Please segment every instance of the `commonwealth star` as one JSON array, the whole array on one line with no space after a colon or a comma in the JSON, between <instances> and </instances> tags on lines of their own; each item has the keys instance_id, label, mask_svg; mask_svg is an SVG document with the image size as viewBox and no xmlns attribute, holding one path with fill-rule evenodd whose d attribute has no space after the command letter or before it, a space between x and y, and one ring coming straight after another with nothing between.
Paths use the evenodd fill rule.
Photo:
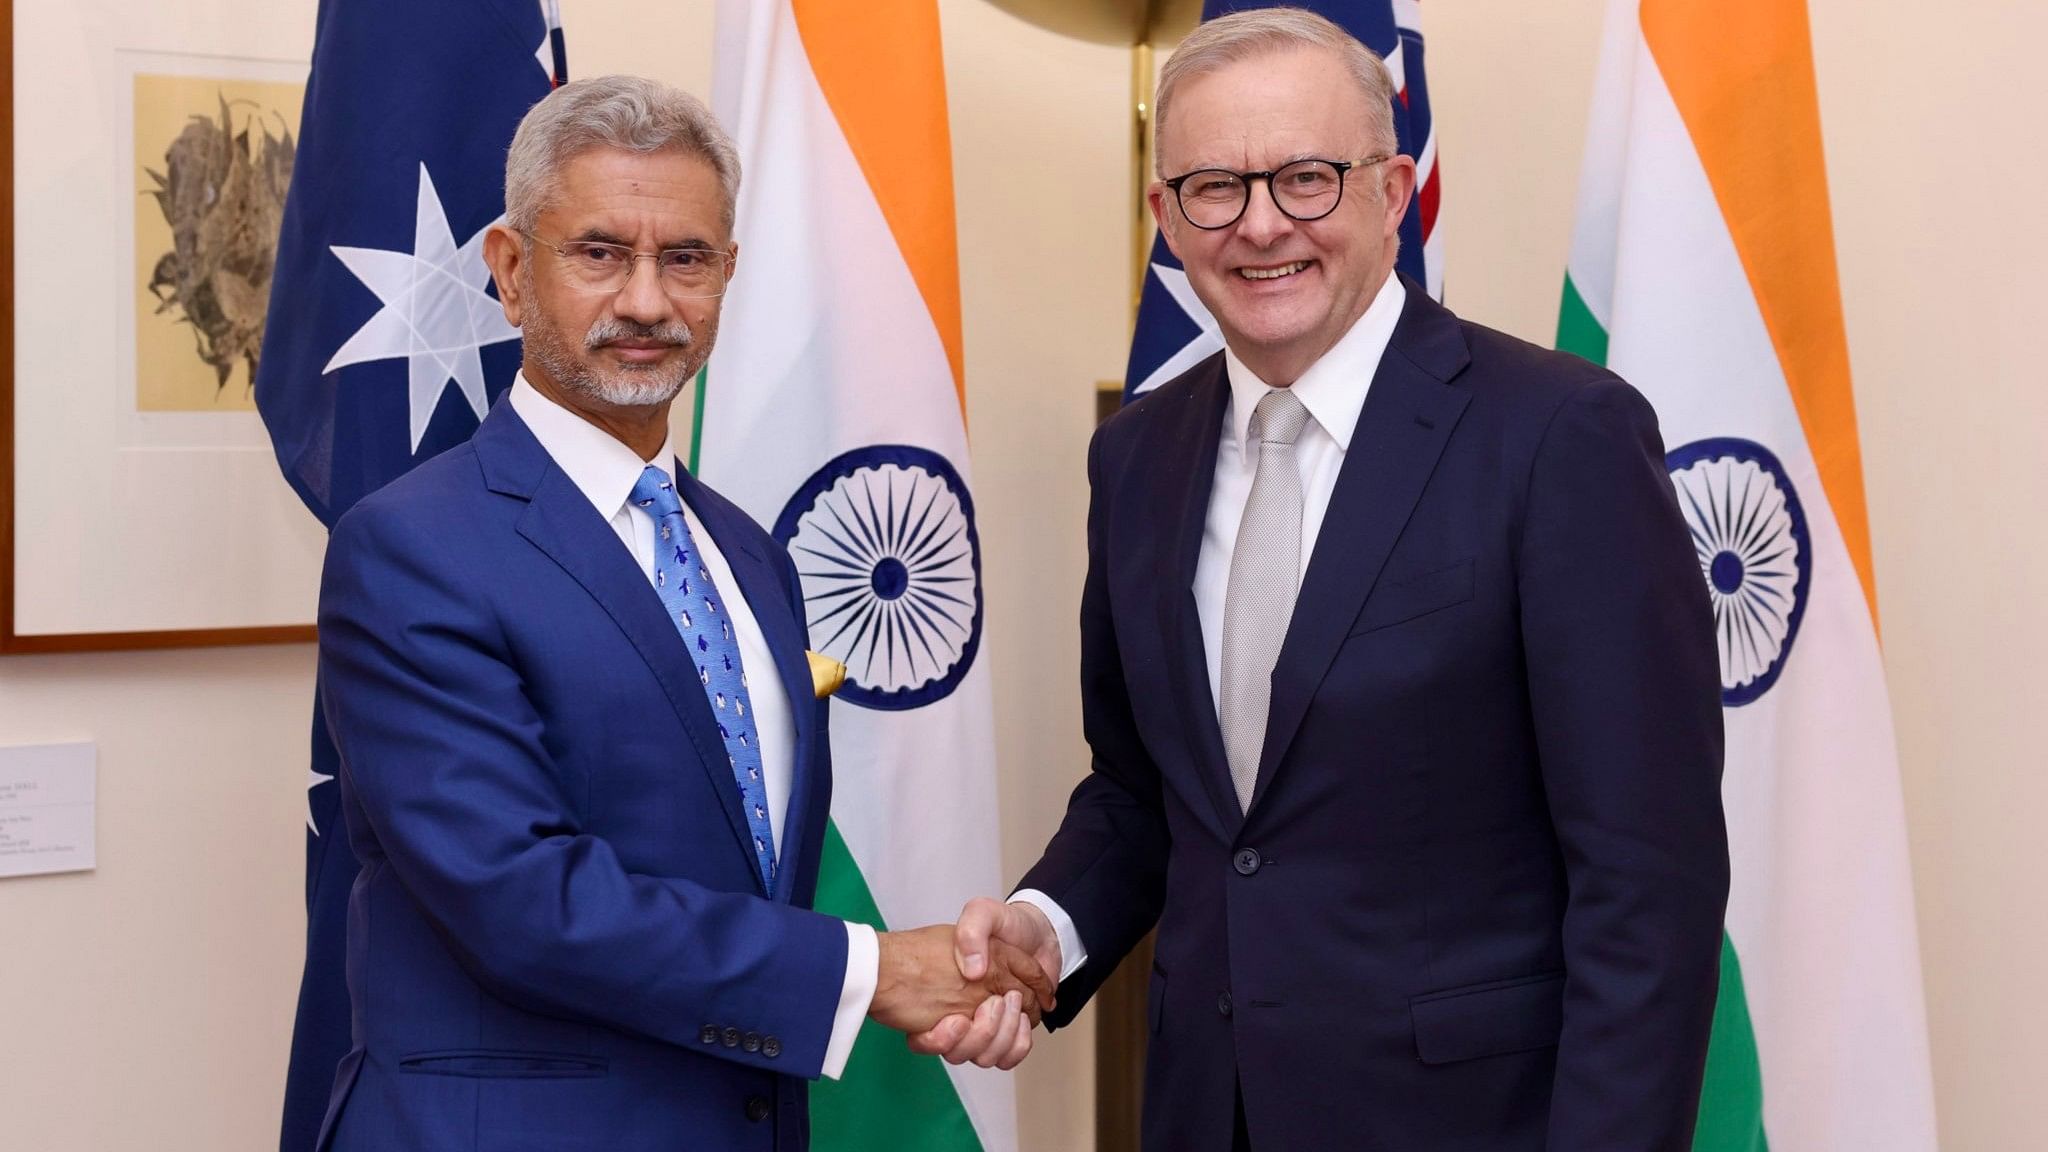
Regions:
<instances>
[{"instance_id":1,"label":"commonwealth star","mask_svg":"<svg viewBox=\"0 0 2048 1152\"><path fill-rule=\"evenodd\" d=\"M421 164L413 252L334 246L330 250L376 295L384 306L337 350L322 371L328 373L352 364L394 358L408 359L411 449L416 453L441 395L453 380L480 421L488 407L480 347L520 338L519 330L505 320L500 303L485 291L491 276L482 256L484 228L457 247L445 211L425 165Z\"/></svg>"}]
</instances>

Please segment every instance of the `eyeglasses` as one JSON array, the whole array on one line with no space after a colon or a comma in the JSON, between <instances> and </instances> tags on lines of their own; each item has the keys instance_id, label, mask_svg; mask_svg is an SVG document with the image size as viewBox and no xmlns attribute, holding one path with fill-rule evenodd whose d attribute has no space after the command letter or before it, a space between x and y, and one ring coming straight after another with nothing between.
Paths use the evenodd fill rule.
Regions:
<instances>
[{"instance_id":1,"label":"eyeglasses","mask_svg":"<svg viewBox=\"0 0 2048 1152\"><path fill-rule=\"evenodd\" d=\"M563 264L570 287L593 293L614 293L626 287L640 259L653 261L662 290L672 299L711 298L721 296L726 288L732 264L731 254L703 247L678 247L647 254L615 243L576 240L557 244L522 229L519 234L555 253Z\"/></svg>"},{"instance_id":2,"label":"eyeglasses","mask_svg":"<svg viewBox=\"0 0 2048 1152\"><path fill-rule=\"evenodd\" d=\"M1248 206L1250 183L1264 180L1277 209L1290 218L1306 223L1330 215L1341 201L1346 173L1354 168L1367 167L1391 159L1391 153L1380 153L1355 161L1303 159L1270 171L1240 172L1217 168L1201 169L1164 181L1165 186L1173 191L1184 217L1195 227L1206 230L1225 229L1238 221Z\"/></svg>"}]
</instances>

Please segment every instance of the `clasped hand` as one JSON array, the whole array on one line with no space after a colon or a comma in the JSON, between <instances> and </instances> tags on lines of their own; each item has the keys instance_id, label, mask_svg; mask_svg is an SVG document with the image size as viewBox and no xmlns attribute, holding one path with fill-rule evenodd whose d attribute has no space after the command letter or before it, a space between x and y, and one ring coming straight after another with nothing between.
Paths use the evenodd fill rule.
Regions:
<instances>
[{"instance_id":1,"label":"clasped hand","mask_svg":"<svg viewBox=\"0 0 2048 1152\"><path fill-rule=\"evenodd\" d=\"M1034 1027L1055 1004L1054 993L1062 962L1058 937L1043 912L1027 904L1008 904L984 898L969 902L956 926L936 925L908 932L882 934L877 987L870 1014L877 1021L908 1034L912 1050L939 1055L955 1064L971 1062L983 1067L1012 1069L1030 1053Z\"/></svg>"}]
</instances>

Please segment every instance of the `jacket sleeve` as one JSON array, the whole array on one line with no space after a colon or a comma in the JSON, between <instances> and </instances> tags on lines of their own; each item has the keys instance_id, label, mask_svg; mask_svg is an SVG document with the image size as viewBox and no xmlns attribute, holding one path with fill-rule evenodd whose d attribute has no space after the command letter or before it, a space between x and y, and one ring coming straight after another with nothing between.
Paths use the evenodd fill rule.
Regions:
<instances>
[{"instance_id":1,"label":"jacket sleeve","mask_svg":"<svg viewBox=\"0 0 2048 1152\"><path fill-rule=\"evenodd\" d=\"M1066 815L1039 862L1027 873L1018 887L1043 890L1072 918L1087 952L1087 963L1059 985L1057 1010L1046 1017L1049 1029L1067 1024L1157 920L1163 907L1167 858L1170 846L1159 772L1140 738L1125 684L1108 589L1106 531L1114 485L1105 472L1104 432L1098 431L1089 451L1088 569L1081 606L1081 686L1084 735L1092 751L1091 770L1072 793Z\"/></svg>"},{"instance_id":2,"label":"jacket sleeve","mask_svg":"<svg viewBox=\"0 0 2048 1152\"><path fill-rule=\"evenodd\" d=\"M1517 557L1528 684L1541 771L1569 886L1562 935L1567 979L1548 1136L1551 1149L1684 1150L1691 1145L1716 994L1729 865L1720 793L1723 741L1716 638L1704 581L1666 470L1654 411L1635 390L1610 376L1583 385L1556 410L1532 463Z\"/></svg>"},{"instance_id":3,"label":"jacket sleeve","mask_svg":"<svg viewBox=\"0 0 2048 1152\"><path fill-rule=\"evenodd\" d=\"M819 1074L845 971L848 935L839 920L765 899L627 871L609 843L580 827L579 805L566 793L503 629L452 545L387 504L362 505L338 523L329 545L319 609L320 671L326 718L342 757L342 781L367 869L389 868L472 978L499 998L536 1012L608 1026L766 1070L813 1077ZM780 1039L777 1055L701 1043L701 1031L730 1025Z\"/></svg>"}]
</instances>

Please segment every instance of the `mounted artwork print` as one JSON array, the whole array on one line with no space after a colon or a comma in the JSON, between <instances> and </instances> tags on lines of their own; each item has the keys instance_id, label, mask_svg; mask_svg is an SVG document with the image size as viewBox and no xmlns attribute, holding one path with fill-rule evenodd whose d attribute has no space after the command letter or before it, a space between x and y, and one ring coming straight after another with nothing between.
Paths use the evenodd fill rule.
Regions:
<instances>
[{"instance_id":1,"label":"mounted artwork print","mask_svg":"<svg viewBox=\"0 0 2048 1152\"><path fill-rule=\"evenodd\" d=\"M284 481L255 408L252 387L270 314L270 281L298 139L316 0L80 0L36 5L0 1L11 64L9 184L14 208L0 223L12 262L0 338L12 347L0 385L1 653L310 641L325 532Z\"/></svg>"}]
</instances>

